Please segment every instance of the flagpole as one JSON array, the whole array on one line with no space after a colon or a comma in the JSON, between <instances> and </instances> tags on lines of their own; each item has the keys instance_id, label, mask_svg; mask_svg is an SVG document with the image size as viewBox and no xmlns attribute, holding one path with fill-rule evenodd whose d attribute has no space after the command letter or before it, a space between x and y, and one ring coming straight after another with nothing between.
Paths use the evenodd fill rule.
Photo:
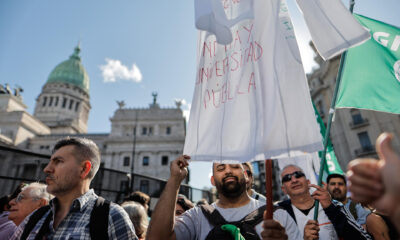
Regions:
<instances>
[{"instance_id":1,"label":"flagpole","mask_svg":"<svg viewBox=\"0 0 400 240\"><path fill-rule=\"evenodd\" d=\"M266 159L265 162L265 177L266 197L266 208L267 214L266 219L272 219L273 217L273 206L272 187L272 159Z\"/></svg>"},{"instance_id":2,"label":"flagpole","mask_svg":"<svg viewBox=\"0 0 400 240\"><path fill-rule=\"evenodd\" d=\"M321 160L320 167L318 182L318 186L322 186L322 181L323 173L326 163L326 155L329 137L330 137L330 131L332 123L333 116L335 112L335 106L338 92L340 84L342 77L342 73L343 67L346 59L347 53L347 49L342 55L340 60L340 64L337 76L335 88L330 107L329 112L328 122L325 134L324 143L324 147ZM317 220L318 218L319 201L317 199L315 202L314 220ZM350 5L349 9L352 14L353 12L354 7L355 3L355 0L350 0Z\"/></svg>"}]
</instances>

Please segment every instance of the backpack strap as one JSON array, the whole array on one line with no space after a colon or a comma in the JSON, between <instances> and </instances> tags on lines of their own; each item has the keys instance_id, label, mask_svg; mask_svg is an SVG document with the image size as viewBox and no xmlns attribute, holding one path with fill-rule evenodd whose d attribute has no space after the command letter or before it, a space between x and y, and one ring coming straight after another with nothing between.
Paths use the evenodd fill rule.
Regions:
<instances>
[{"instance_id":1,"label":"backpack strap","mask_svg":"<svg viewBox=\"0 0 400 240\"><path fill-rule=\"evenodd\" d=\"M249 225L253 227L260 223L263 219L264 212L266 209L266 205L264 205L253 211L244 217L241 221L242 222L244 222Z\"/></svg>"},{"instance_id":2,"label":"backpack strap","mask_svg":"<svg viewBox=\"0 0 400 240\"><path fill-rule=\"evenodd\" d=\"M349 208L350 212L353 216L356 221L358 218L357 209L356 211L356 206L357 202L356 204L355 202L350 199L348 200L351 200L350 205L349 203Z\"/></svg>"},{"instance_id":3,"label":"backpack strap","mask_svg":"<svg viewBox=\"0 0 400 240\"><path fill-rule=\"evenodd\" d=\"M213 206L209 205L201 205L201 209L204 215L210 224L214 226L222 225L228 223L218 211Z\"/></svg>"},{"instance_id":4,"label":"backpack strap","mask_svg":"<svg viewBox=\"0 0 400 240\"><path fill-rule=\"evenodd\" d=\"M27 223L24 228L23 232L20 239L22 240L26 240L29 235L33 229L36 225L39 220L43 217L46 212L50 210L50 206L48 205L46 205L36 210L30 217ZM48 215L51 216L51 214Z\"/></svg>"},{"instance_id":5,"label":"backpack strap","mask_svg":"<svg viewBox=\"0 0 400 240\"><path fill-rule=\"evenodd\" d=\"M98 197L98 198L91 213L89 226L91 239L108 240L108 226L109 214L110 206L111 202L101 197Z\"/></svg>"},{"instance_id":6,"label":"backpack strap","mask_svg":"<svg viewBox=\"0 0 400 240\"><path fill-rule=\"evenodd\" d=\"M278 203L278 206L282 208L287 211L289 215L290 215L297 225L297 221L295 216L294 211L291 204L291 200L289 198L288 200L282 201Z\"/></svg>"},{"instance_id":7,"label":"backpack strap","mask_svg":"<svg viewBox=\"0 0 400 240\"><path fill-rule=\"evenodd\" d=\"M39 231L35 237L35 240L41 240L45 238L43 238L50 230L49 226L52 218L52 214L49 213L45 219L40 229L39 230Z\"/></svg>"}]
</instances>

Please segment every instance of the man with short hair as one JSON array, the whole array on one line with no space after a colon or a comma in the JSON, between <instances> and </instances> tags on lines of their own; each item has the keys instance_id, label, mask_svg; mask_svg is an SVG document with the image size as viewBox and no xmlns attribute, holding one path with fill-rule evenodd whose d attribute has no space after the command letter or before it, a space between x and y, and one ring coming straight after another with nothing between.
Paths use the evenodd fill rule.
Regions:
<instances>
[{"instance_id":1,"label":"man with short hair","mask_svg":"<svg viewBox=\"0 0 400 240\"><path fill-rule=\"evenodd\" d=\"M250 162L244 162L246 163L242 163L245 171L246 171L248 177L247 190L248 195L253 198L262 202L266 203L266 198L262 195L259 193L258 193L253 189L252 188L254 183L254 179L253 168Z\"/></svg>"},{"instance_id":2,"label":"man with short hair","mask_svg":"<svg viewBox=\"0 0 400 240\"><path fill-rule=\"evenodd\" d=\"M50 201L50 208L46 209L42 208L38 210L23 221L14 234L11 239L19 239L27 234L27 240L40 239L93 239L92 232L94 229L91 225L91 217L94 209L98 209L99 198L89 186L96 173L99 168L100 162L100 156L98 148L94 142L88 139L68 137L57 142L54 148L50 161L44 170L46 174L47 191L56 197ZM113 203L109 205L105 203L108 207L106 212L104 207L101 215L97 210L98 216L94 220L105 227L97 227L95 231L100 232L105 231L105 234L101 236L110 239L137 239L131 222L126 212L119 206ZM31 226L30 218L35 219L39 211L44 213L37 222L34 222L31 231L24 231L25 227Z\"/></svg>"},{"instance_id":3,"label":"man with short hair","mask_svg":"<svg viewBox=\"0 0 400 240\"><path fill-rule=\"evenodd\" d=\"M150 196L140 191L136 191L134 192L133 192L123 200L126 201L134 201L139 203L145 208L146 212L147 212L149 208Z\"/></svg>"},{"instance_id":4,"label":"man with short hair","mask_svg":"<svg viewBox=\"0 0 400 240\"><path fill-rule=\"evenodd\" d=\"M209 206L201 207L197 206L187 211L178 217L174 218L175 208L175 204L181 182L187 175L187 169L189 156L184 155L171 162L170 169L170 177L159 200L153 213L148 232L147 239L183 239L187 240L194 239L205 239L210 234L217 233L222 234L217 228L222 229L221 225L215 226L211 222L210 218L205 209L211 207L215 214L223 218L227 222L239 221L252 212L257 211L265 214L262 207L266 204L249 197L246 191L246 185L247 177L242 164L235 164L213 163L213 174L211 178L211 183L217 188L219 200ZM261 216L252 228L248 230L253 232L261 239L294 239L299 239L300 234L294 222L284 210L278 208L273 214L274 220L266 220ZM226 229L220 231L225 231L237 230L236 226L231 225ZM247 231L240 230L240 234L247 234Z\"/></svg>"},{"instance_id":5,"label":"man with short hair","mask_svg":"<svg viewBox=\"0 0 400 240\"><path fill-rule=\"evenodd\" d=\"M22 191L18 195L18 196L10 201L10 213L8 217L11 220L18 226L26 217L37 209L48 204L52 197L46 190L47 185L35 182L22 188Z\"/></svg>"},{"instance_id":6,"label":"man with short hair","mask_svg":"<svg viewBox=\"0 0 400 240\"><path fill-rule=\"evenodd\" d=\"M194 207L193 203L184 195L182 194L178 194L178 196L175 209L175 216L179 216L183 214L186 211Z\"/></svg>"},{"instance_id":7,"label":"man with short hair","mask_svg":"<svg viewBox=\"0 0 400 240\"><path fill-rule=\"evenodd\" d=\"M350 214L341 204L331 200L331 196L326 189L314 184L310 184L310 182L306 177L302 169L295 165L289 165L282 169L281 177L282 183L282 190L285 194L289 195L290 199L279 203L278 205L284 208L293 218L296 222L301 233L304 239L337 239L341 238L348 239L371 239L367 232L352 218ZM313 221L314 213L315 200L319 201L318 221ZM316 189L311 195L309 191L311 186Z\"/></svg>"},{"instance_id":8,"label":"man with short hair","mask_svg":"<svg viewBox=\"0 0 400 240\"><path fill-rule=\"evenodd\" d=\"M372 212L363 207L362 205L351 200L351 198L347 198L347 185L345 176L340 174L330 174L327 178L328 191L331 195L333 199L342 203L350 212L357 221L357 223L365 228L368 215Z\"/></svg>"}]
</instances>

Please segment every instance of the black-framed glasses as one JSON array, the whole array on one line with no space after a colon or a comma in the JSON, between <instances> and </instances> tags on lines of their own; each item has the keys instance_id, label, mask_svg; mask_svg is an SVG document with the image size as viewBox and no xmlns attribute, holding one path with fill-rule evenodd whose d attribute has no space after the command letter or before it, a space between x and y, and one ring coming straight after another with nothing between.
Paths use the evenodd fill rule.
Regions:
<instances>
[{"instance_id":1,"label":"black-framed glasses","mask_svg":"<svg viewBox=\"0 0 400 240\"><path fill-rule=\"evenodd\" d=\"M296 179L306 176L305 175L302 171L296 171L290 174L287 174L282 177L282 183L283 183L287 182L291 180L292 176L295 176Z\"/></svg>"}]
</instances>

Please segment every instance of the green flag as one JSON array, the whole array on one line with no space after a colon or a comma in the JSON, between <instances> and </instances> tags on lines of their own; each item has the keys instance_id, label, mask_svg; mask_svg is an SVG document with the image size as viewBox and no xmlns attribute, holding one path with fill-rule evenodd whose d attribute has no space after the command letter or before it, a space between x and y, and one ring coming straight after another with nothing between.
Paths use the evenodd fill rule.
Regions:
<instances>
[{"instance_id":1,"label":"green flag","mask_svg":"<svg viewBox=\"0 0 400 240\"><path fill-rule=\"evenodd\" d=\"M323 179L327 179L325 178L330 174L335 173L340 174L344 174L338 162L334 152L333 146L329 138L328 141L326 156L326 162L324 170ZM325 137L326 128L318 111L313 102L313 105L318 124L319 124L320 128L320 132L323 138ZM319 158L322 159L323 151L319 151Z\"/></svg>"},{"instance_id":2,"label":"green flag","mask_svg":"<svg viewBox=\"0 0 400 240\"><path fill-rule=\"evenodd\" d=\"M349 49L347 55L342 74L342 78L336 104L336 108L353 108L366 109L400 114L400 29L391 25L359 15L355 14L355 18L371 32L371 39L359 46Z\"/></svg>"}]
</instances>

